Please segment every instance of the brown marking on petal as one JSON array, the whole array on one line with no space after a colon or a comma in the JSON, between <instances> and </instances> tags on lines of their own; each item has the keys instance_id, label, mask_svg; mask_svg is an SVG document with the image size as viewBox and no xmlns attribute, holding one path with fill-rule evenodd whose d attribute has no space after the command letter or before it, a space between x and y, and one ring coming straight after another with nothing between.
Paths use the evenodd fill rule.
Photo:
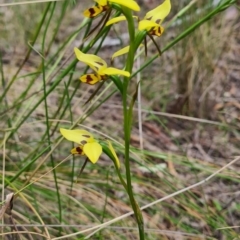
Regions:
<instances>
[{"instance_id":1,"label":"brown marking on petal","mask_svg":"<svg viewBox=\"0 0 240 240\"><path fill-rule=\"evenodd\" d=\"M105 11L103 7L99 5L92 7L88 9L89 13L89 17L92 18L96 16L104 11ZM96 10L97 9L99 10Z\"/></svg>"},{"instance_id":2,"label":"brown marking on petal","mask_svg":"<svg viewBox=\"0 0 240 240\"><path fill-rule=\"evenodd\" d=\"M84 145L88 142L84 140L79 143L82 145Z\"/></svg>"},{"instance_id":3,"label":"brown marking on petal","mask_svg":"<svg viewBox=\"0 0 240 240\"><path fill-rule=\"evenodd\" d=\"M103 10L101 11L105 11L109 9L110 7L107 5L103 6L102 7Z\"/></svg>"},{"instance_id":4,"label":"brown marking on petal","mask_svg":"<svg viewBox=\"0 0 240 240\"><path fill-rule=\"evenodd\" d=\"M108 77L108 75L100 75L101 80L106 80Z\"/></svg>"},{"instance_id":5,"label":"brown marking on petal","mask_svg":"<svg viewBox=\"0 0 240 240\"><path fill-rule=\"evenodd\" d=\"M76 147L76 151L80 154L84 153L83 152L83 151L80 147Z\"/></svg>"},{"instance_id":6,"label":"brown marking on petal","mask_svg":"<svg viewBox=\"0 0 240 240\"><path fill-rule=\"evenodd\" d=\"M94 8L92 7L93 8L89 8L88 10L90 14L91 19L92 18L96 12Z\"/></svg>"},{"instance_id":7,"label":"brown marking on petal","mask_svg":"<svg viewBox=\"0 0 240 240\"><path fill-rule=\"evenodd\" d=\"M154 32L154 27L153 27L147 32L151 35L154 35L155 31Z\"/></svg>"},{"instance_id":8,"label":"brown marking on petal","mask_svg":"<svg viewBox=\"0 0 240 240\"><path fill-rule=\"evenodd\" d=\"M155 22L158 24L160 24L161 20L162 19L157 19Z\"/></svg>"},{"instance_id":9,"label":"brown marking on petal","mask_svg":"<svg viewBox=\"0 0 240 240\"><path fill-rule=\"evenodd\" d=\"M162 34L161 27L160 26L158 27L154 27L149 30L149 33L150 35L159 36Z\"/></svg>"},{"instance_id":10,"label":"brown marking on petal","mask_svg":"<svg viewBox=\"0 0 240 240\"><path fill-rule=\"evenodd\" d=\"M145 19L147 20L151 20L152 19L152 15L151 17Z\"/></svg>"},{"instance_id":11,"label":"brown marking on petal","mask_svg":"<svg viewBox=\"0 0 240 240\"><path fill-rule=\"evenodd\" d=\"M101 62L95 62L98 64L102 66L103 66L105 65Z\"/></svg>"},{"instance_id":12,"label":"brown marking on petal","mask_svg":"<svg viewBox=\"0 0 240 240\"><path fill-rule=\"evenodd\" d=\"M157 30L158 36L160 36L162 34L161 27L158 27Z\"/></svg>"},{"instance_id":13,"label":"brown marking on petal","mask_svg":"<svg viewBox=\"0 0 240 240\"><path fill-rule=\"evenodd\" d=\"M86 83L92 85L96 83L100 80L101 80L100 76L97 74L87 74L86 76L85 74L83 79L80 78L81 81Z\"/></svg>"},{"instance_id":14,"label":"brown marking on petal","mask_svg":"<svg viewBox=\"0 0 240 240\"><path fill-rule=\"evenodd\" d=\"M88 135L82 135L83 137L90 138L92 136Z\"/></svg>"},{"instance_id":15,"label":"brown marking on petal","mask_svg":"<svg viewBox=\"0 0 240 240\"><path fill-rule=\"evenodd\" d=\"M91 76L89 75L87 75L86 78L86 82L90 84L93 80Z\"/></svg>"}]
</instances>

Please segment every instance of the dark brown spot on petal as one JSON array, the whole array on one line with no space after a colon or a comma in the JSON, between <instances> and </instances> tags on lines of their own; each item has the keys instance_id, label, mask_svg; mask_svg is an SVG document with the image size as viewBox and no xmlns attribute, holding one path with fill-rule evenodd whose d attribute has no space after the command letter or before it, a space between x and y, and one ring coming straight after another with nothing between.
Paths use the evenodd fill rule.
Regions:
<instances>
[{"instance_id":1,"label":"dark brown spot on petal","mask_svg":"<svg viewBox=\"0 0 240 240\"><path fill-rule=\"evenodd\" d=\"M145 19L147 20L151 20L153 18L151 17L147 18Z\"/></svg>"},{"instance_id":2,"label":"dark brown spot on petal","mask_svg":"<svg viewBox=\"0 0 240 240\"><path fill-rule=\"evenodd\" d=\"M109 9L109 6L107 5L103 6L102 7L103 10L101 11L105 11Z\"/></svg>"},{"instance_id":3,"label":"dark brown spot on petal","mask_svg":"<svg viewBox=\"0 0 240 240\"><path fill-rule=\"evenodd\" d=\"M155 22L158 24L160 24L161 20L162 19L157 19Z\"/></svg>"},{"instance_id":4,"label":"dark brown spot on petal","mask_svg":"<svg viewBox=\"0 0 240 240\"><path fill-rule=\"evenodd\" d=\"M82 135L83 137L90 138L92 136L86 135Z\"/></svg>"},{"instance_id":5,"label":"dark brown spot on petal","mask_svg":"<svg viewBox=\"0 0 240 240\"><path fill-rule=\"evenodd\" d=\"M84 140L79 143L82 145L84 145L88 142Z\"/></svg>"},{"instance_id":6,"label":"dark brown spot on petal","mask_svg":"<svg viewBox=\"0 0 240 240\"><path fill-rule=\"evenodd\" d=\"M94 8L89 8L88 10L90 14L90 17L93 17L95 13L95 12Z\"/></svg>"},{"instance_id":7,"label":"dark brown spot on petal","mask_svg":"<svg viewBox=\"0 0 240 240\"><path fill-rule=\"evenodd\" d=\"M98 64L102 66L103 66L105 65L101 62L95 62Z\"/></svg>"},{"instance_id":8,"label":"dark brown spot on petal","mask_svg":"<svg viewBox=\"0 0 240 240\"><path fill-rule=\"evenodd\" d=\"M109 7L98 5L96 6L95 6L91 8L88 9L89 13L89 17L92 18L96 16L104 11L106 11L108 8Z\"/></svg>"},{"instance_id":9,"label":"dark brown spot on petal","mask_svg":"<svg viewBox=\"0 0 240 240\"><path fill-rule=\"evenodd\" d=\"M76 151L80 154L82 154L83 150L79 147L76 147Z\"/></svg>"},{"instance_id":10,"label":"dark brown spot on petal","mask_svg":"<svg viewBox=\"0 0 240 240\"><path fill-rule=\"evenodd\" d=\"M87 83L91 83L91 81L93 81L92 77L89 75L86 76L86 81Z\"/></svg>"},{"instance_id":11,"label":"dark brown spot on petal","mask_svg":"<svg viewBox=\"0 0 240 240\"><path fill-rule=\"evenodd\" d=\"M157 30L158 34L161 35L162 34L161 27L158 27Z\"/></svg>"},{"instance_id":12,"label":"dark brown spot on petal","mask_svg":"<svg viewBox=\"0 0 240 240\"><path fill-rule=\"evenodd\" d=\"M106 80L108 77L108 75L100 75L101 80Z\"/></svg>"},{"instance_id":13,"label":"dark brown spot on petal","mask_svg":"<svg viewBox=\"0 0 240 240\"><path fill-rule=\"evenodd\" d=\"M152 35L159 36L163 33L162 32L160 25L159 27L154 27L149 30L149 34Z\"/></svg>"}]
</instances>

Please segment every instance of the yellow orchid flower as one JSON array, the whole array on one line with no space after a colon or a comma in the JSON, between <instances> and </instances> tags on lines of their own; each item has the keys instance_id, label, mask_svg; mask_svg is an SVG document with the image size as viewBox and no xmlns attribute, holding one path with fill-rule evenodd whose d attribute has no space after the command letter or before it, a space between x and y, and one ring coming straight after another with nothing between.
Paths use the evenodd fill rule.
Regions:
<instances>
[{"instance_id":1,"label":"yellow orchid flower","mask_svg":"<svg viewBox=\"0 0 240 240\"><path fill-rule=\"evenodd\" d=\"M169 15L171 8L171 4L170 0L165 0L162 4L150 11L145 15L144 19L150 20L157 23L161 24L165 18Z\"/></svg>"},{"instance_id":2,"label":"yellow orchid flower","mask_svg":"<svg viewBox=\"0 0 240 240\"><path fill-rule=\"evenodd\" d=\"M76 56L78 60L86 64L92 69L93 69L95 73L83 75L80 79L82 82L87 83L92 85L102 80L106 80L108 76L113 75L122 75L128 77L130 76L130 73L126 71L111 67L107 67L107 65L105 61L99 57L95 55L91 54L86 54L82 52L77 48L73 48Z\"/></svg>"},{"instance_id":3,"label":"yellow orchid flower","mask_svg":"<svg viewBox=\"0 0 240 240\"><path fill-rule=\"evenodd\" d=\"M170 0L165 0L163 3L154 9L150 11L145 15L144 19L139 22L138 29L141 31L145 30L151 35L161 36L164 30L162 26L160 25L168 14L170 13L171 8L171 4Z\"/></svg>"},{"instance_id":4,"label":"yellow orchid flower","mask_svg":"<svg viewBox=\"0 0 240 240\"><path fill-rule=\"evenodd\" d=\"M97 5L90 8L84 11L84 13L83 13L85 17L92 18L107 10L112 6L109 6L113 3L118 4L118 5L126 7L134 11L140 11L140 8L138 4L133 0L94 0L97 4Z\"/></svg>"},{"instance_id":5,"label":"yellow orchid flower","mask_svg":"<svg viewBox=\"0 0 240 240\"><path fill-rule=\"evenodd\" d=\"M92 134L85 130L70 130L62 128L60 128L60 131L63 137L70 141L77 143L79 146L71 150L71 153L74 154L86 155L90 161L94 164L97 162L102 152L102 146L93 138Z\"/></svg>"},{"instance_id":6,"label":"yellow orchid flower","mask_svg":"<svg viewBox=\"0 0 240 240\"><path fill-rule=\"evenodd\" d=\"M94 164L98 161L99 158L102 153L102 147L94 138L92 134L85 130L81 129L72 130L61 128L60 129L60 133L61 133L63 137L72 142L79 144L79 146L72 149L71 150L71 154L75 155L76 154L82 155L86 155L90 161ZM107 139L108 145L108 147L114 158L114 161L118 169L120 169L120 162L114 149L110 141L108 140Z\"/></svg>"}]
</instances>

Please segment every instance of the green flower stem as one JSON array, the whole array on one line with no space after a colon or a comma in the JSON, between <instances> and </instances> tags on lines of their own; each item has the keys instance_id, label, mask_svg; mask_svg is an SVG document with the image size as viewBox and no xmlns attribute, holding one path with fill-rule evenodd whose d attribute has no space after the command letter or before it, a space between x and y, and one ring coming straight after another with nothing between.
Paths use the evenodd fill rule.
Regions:
<instances>
[{"instance_id":1,"label":"green flower stem","mask_svg":"<svg viewBox=\"0 0 240 240\"><path fill-rule=\"evenodd\" d=\"M127 94L128 87L129 81L130 78L126 77L124 77L123 86L123 98L122 102L123 106L124 122L124 127L125 149L125 164L126 174L127 186L127 190L129 197L137 222L139 230L139 234L140 240L144 240L144 227L143 218L139 207L136 201L135 200L132 188L131 177L130 159L129 155L130 139L131 134L132 116L132 109L128 107ZM124 15L125 15L128 23L128 28L130 40L130 47L129 52L127 57L127 61L125 70L131 73L132 71L134 60L135 52L137 48L135 45L136 45L135 40L135 33L134 20L132 15L132 11L126 8L122 7Z\"/></svg>"},{"instance_id":2,"label":"green flower stem","mask_svg":"<svg viewBox=\"0 0 240 240\"><path fill-rule=\"evenodd\" d=\"M51 163L53 170L53 174L56 191L56 194L58 205L59 214L58 219L61 224L62 222L62 212L61 199L59 191L57 175L56 173L54 160L52 154L50 154ZM42 44L42 54L44 54L45 50L45 45L47 33L50 24L56 7L56 2L54 2L50 11L50 15L45 28L44 30ZM44 98L44 103L46 119L46 127L47 141L49 146L51 146L50 128L49 117L48 107L47 102L47 97ZM46 96L46 87L47 89L46 81L46 77L45 58L42 58L42 72L43 84L43 88L44 96ZM62 230L60 227L59 230L59 234L60 236ZM51 147L50 147L49 151L51 152Z\"/></svg>"}]
</instances>

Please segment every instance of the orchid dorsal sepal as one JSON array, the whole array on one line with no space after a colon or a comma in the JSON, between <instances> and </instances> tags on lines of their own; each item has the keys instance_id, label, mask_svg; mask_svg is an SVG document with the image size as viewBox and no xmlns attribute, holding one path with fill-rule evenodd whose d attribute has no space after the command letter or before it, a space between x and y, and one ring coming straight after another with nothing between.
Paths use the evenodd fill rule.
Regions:
<instances>
[{"instance_id":1,"label":"orchid dorsal sepal","mask_svg":"<svg viewBox=\"0 0 240 240\"><path fill-rule=\"evenodd\" d=\"M64 138L65 138L69 141L74 142L78 144L82 144L89 142L93 142L95 141L92 135L92 134L87 131L83 129L77 129L73 130L69 129L60 128L60 132Z\"/></svg>"},{"instance_id":2,"label":"orchid dorsal sepal","mask_svg":"<svg viewBox=\"0 0 240 240\"><path fill-rule=\"evenodd\" d=\"M150 11L145 15L144 19L149 20L150 20L159 24L161 24L166 17L167 16L169 15L171 8L171 4L170 0L165 0L162 4Z\"/></svg>"}]
</instances>

